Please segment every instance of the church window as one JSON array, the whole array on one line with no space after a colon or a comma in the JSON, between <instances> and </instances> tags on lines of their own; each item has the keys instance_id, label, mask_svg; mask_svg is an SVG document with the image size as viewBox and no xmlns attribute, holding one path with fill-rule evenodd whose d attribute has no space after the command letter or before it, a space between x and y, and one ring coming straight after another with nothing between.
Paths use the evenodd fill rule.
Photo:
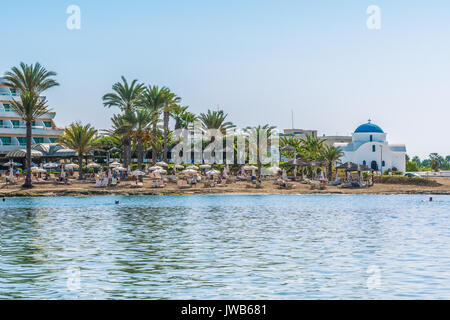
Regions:
<instances>
[{"instance_id":1,"label":"church window","mask_svg":"<svg viewBox=\"0 0 450 320\"><path fill-rule=\"evenodd\" d=\"M372 147L372 152L375 152L376 150L376 148L374 144Z\"/></svg>"}]
</instances>

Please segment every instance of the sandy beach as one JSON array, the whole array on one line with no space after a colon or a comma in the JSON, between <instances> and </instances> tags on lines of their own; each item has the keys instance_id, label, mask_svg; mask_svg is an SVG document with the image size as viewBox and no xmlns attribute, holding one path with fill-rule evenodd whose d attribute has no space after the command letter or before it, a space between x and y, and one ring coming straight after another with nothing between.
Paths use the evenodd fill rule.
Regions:
<instances>
[{"instance_id":1,"label":"sandy beach","mask_svg":"<svg viewBox=\"0 0 450 320\"><path fill-rule=\"evenodd\" d=\"M347 189L331 186L327 186L325 190L311 190L310 185L294 182L293 188L289 190L281 189L271 181L263 181L262 188L256 188L247 182L235 182L225 186L205 187L201 183L194 187L187 189L179 189L175 183L169 183L163 188L151 188L151 180L145 179L142 187L137 188L134 181L125 181L115 186L101 188L95 187L93 183L71 180L72 184L66 185L62 185L53 183L35 184L33 188L29 189L22 188L20 182L15 185L9 185L3 184L0 188L0 196L5 197L64 196L84 196L107 195L188 195L211 194L325 194L329 193L336 194L427 194L450 195L450 178L433 178L441 185L436 187L377 183L373 186L369 188Z\"/></svg>"}]
</instances>

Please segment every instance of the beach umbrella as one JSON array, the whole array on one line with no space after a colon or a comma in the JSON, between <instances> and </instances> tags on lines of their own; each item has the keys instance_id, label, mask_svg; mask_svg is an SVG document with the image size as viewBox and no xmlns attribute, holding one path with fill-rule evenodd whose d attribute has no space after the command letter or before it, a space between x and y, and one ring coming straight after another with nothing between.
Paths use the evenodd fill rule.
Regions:
<instances>
[{"instance_id":1,"label":"beach umbrella","mask_svg":"<svg viewBox=\"0 0 450 320\"><path fill-rule=\"evenodd\" d=\"M278 172L282 170L282 169L276 166L271 166L273 167L269 167L267 170L273 174L277 174Z\"/></svg>"},{"instance_id":2,"label":"beach umbrella","mask_svg":"<svg viewBox=\"0 0 450 320\"><path fill-rule=\"evenodd\" d=\"M250 165L246 165L248 166L244 166L244 170L248 171L253 170L251 171L258 169L256 166Z\"/></svg>"},{"instance_id":3,"label":"beach umbrella","mask_svg":"<svg viewBox=\"0 0 450 320\"><path fill-rule=\"evenodd\" d=\"M198 174L198 172L196 170L192 169L187 169L182 171L183 174L192 175Z\"/></svg>"},{"instance_id":4,"label":"beach umbrella","mask_svg":"<svg viewBox=\"0 0 450 320\"><path fill-rule=\"evenodd\" d=\"M161 168L161 169L154 170L153 173L163 174L167 174L167 170Z\"/></svg>"},{"instance_id":5,"label":"beach umbrella","mask_svg":"<svg viewBox=\"0 0 450 320\"><path fill-rule=\"evenodd\" d=\"M116 167L112 169L115 171L126 171L127 169L123 167Z\"/></svg>"},{"instance_id":6,"label":"beach umbrella","mask_svg":"<svg viewBox=\"0 0 450 320\"><path fill-rule=\"evenodd\" d=\"M214 169L209 171L208 170L207 175L220 175L221 172L217 170Z\"/></svg>"},{"instance_id":7,"label":"beach umbrella","mask_svg":"<svg viewBox=\"0 0 450 320\"><path fill-rule=\"evenodd\" d=\"M156 165L151 167L150 166L149 170L152 171L163 169L161 166Z\"/></svg>"},{"instance_id":8,"label":"beach umbrella","mask_svg":"<svg viewBox=\"0 0 450 320\"><path fill-rule=\"evenodd\" d=\"M131 174L131 175L136 176L144 176L145 174L145 173L139 170L134 170L136 171L132 171Z\"/></svg>"},{"instance_id":9,"label":"beach umbrella","mask_svg":"<svg viewBox=\"0 0 450 320\"><path fill-rule=\"evenodd\" d=\"M122 165L118 162L116 161L112 162L109 166L110 167L114 167L112 168L117 167L121 166Z\"/></svg>"},{"instance_id":10,"label":"beach umbrella","mask_svg":"<svg viewBox=\"0 0 450 320\"><path fill-rule=\"evenodd\" d=\"M212 166L208 164L205 164L198 166L202 169L210 169L211 167Z\"/></svg>"},{"instance_id":11,"label":"beach umbrella","mask_svg":"<svg viewBox=\"0 0 450 320\"><path fill-rule=\"evenodd\" d=\"M177 164L173 167L176 169L184 169L184 166L180 164Z\"/></svg>"},{"instance_id":12,"label":"beach umbrella","mask_svg":"<svg viewBox=\"0 0 450 320\"><path fill-rule=\"evenodd\" d=\"M102 167L98 164L94 162L90 163L87 165L87 168L98 168Z\"/></svg>"},{"instance_id":13,"label":"beach umbrella","mask_svg":"<svg viewBox=\"0 0 450 320\"><path fill-rule=\"evenodd\" d=\"M48 169L50 169L57 168L59 165L55 163L50 163L52 162L48 163L47 163L43 165L43 168Z\"/></svg>"},{"instance_id":14,"label":"beach umbrella","mask_svg":"<svg viewBox=\"0 0 450 320\"><path fill-rule=\"evenodd\" d=\"M76 168L78 169L79 167L79 165L74 163L68 163L70 164L66 164L65 167L67 170L72 170Z\"/></svg>"},{"instance_id":15,"label":"beach umbrella","mask_svg":"<svg viewBox=\"0 0 450 320\"><path fill-rule=\"evenodd\" d=\"M197 170L200 168L195 165L191 165L189 166L185 169Z\"/></svg>"},{"instance_id":16,"label":"beach umbrella","mask_svg":"<svg viewBox=\"0 0 450 320\"><path fill-rule=\"evenodd\" d=\"M162 161L158 162L157 161L156 165L162 167L168 167L168 164L166 162Z\"/></svg>"}]
</instances>

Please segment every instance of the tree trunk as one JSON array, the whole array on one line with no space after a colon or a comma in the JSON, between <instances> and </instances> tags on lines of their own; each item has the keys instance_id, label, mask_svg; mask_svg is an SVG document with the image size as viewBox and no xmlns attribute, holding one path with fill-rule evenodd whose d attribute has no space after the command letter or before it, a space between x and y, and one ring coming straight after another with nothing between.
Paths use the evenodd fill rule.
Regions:
<instances>
[{"instance_id":1,"label":"tree trunk","mask_svg":"<svg viewBox=\"0 0 450 320\"><path fill-rule=\"evenodd\" d=\"M82 166L83 161L83 157L82 153L79 152L78 156L79 172L79 180L82 180L84 176L83 169L82 170L83 164Z\"/></svg>"},{"instance_id":2,"label":"tree trunk","mask_svg":"<svg viewBox=\"0 0 450 320\"><path fill-rule=\"evenodd\" d=\"M138 169L141 170L142 170L143 156L142 138L143 137L138 137L137 141L137 145Z\"/></svg>"},{"instance_id":3,"label":"tree trunk","mask_svg":"<svg viewBox=\"0 0 450 320\"><path fill-rule=\"evenodd\" d=\"M155 165L156 165L157 159L157 151L155 147L156 145L157 144L153 142L152 145L152 164ZM157 129L156 124L157 123L153 124L153 135L152 139L155 141L157 137Z\"/></svg>"},{"instance_id":4,"label":"tree trunk","mask_svg":"<svg viewBox=\"0 0 450 320\"><path fill-rule=\"evenodd\" d=\"M127 168L129 163L128 160L128 155L129 149L128 151L128 146L130 142L129 138L127 138L122 141L123 143L123 164L124 168Z\"/></svg>"},{"instance_id":5,"label":"tree trunk","mask_svg":"<svg viewBox=\"0 0 450 320\"><path fill-rule=\"evenodd\" d=\"M26 125L26 175L25 182L23 186L25 188L32 188L31 171L31 154L32 134L32 122L27 120Z\"/></svg>"},{"instance_id":6,"label":"tree trunk","mask_svg":"<svg viewBox=\"0 0 450 320\"><path fill-rule=\"evenodd\" d=\"M130 138L129 141L129 142L127 146L127 153L128 157L127 161L131 166L132 162L132 143Z\"/></svg>"},{"instance_id":7,"label":"tree trunk","mask_svg":"<svg viewBox=\"0 0 450 320\"><path fill-rule=\"evenodd\" d=\"M164 112L163 116L164 126L164 162L168 163L168 156L167 154L168 148L167 144L168 136L169 116L169 112Z\"/></svg>"},{"instance_id":8,"label":"tree trunk","mask_svg":"<svg viewBox=\"0 0 450 320\"><path fill-rule=\"evenodd\" d=\"M328 171L327 173L328 177L328 181L331 181L332 179L332 164L331 161L328 165Z\"/></svg>"}]
</instances>

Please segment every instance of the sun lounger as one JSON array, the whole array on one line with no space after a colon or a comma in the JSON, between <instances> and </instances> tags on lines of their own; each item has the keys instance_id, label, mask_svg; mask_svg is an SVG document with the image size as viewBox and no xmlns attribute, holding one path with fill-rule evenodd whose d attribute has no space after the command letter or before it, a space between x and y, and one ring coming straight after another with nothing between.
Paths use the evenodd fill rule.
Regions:
<instances>
[{"instance_id":1,"label":"sun lounger","mask_svg":"<svg viewBox=\"0 0 450 320\"><path fill-rule=\"evenodd\" d=\"M164 180L158 179L154 179L152 182L152 188L161 188L165 187L165 185L163 181Z\"/></svg>"},{"instance_id":2,"label":"sun lounger","mask_svg":"<svg viewBox=\"0 0 450 320\"><path fill-rule=\"evenodd\" d=\"M178 188L183 189L191 188L193 186L189 184L188 184L186 180L178 180L177 183Z\"/></svg>"}]
</instances>

